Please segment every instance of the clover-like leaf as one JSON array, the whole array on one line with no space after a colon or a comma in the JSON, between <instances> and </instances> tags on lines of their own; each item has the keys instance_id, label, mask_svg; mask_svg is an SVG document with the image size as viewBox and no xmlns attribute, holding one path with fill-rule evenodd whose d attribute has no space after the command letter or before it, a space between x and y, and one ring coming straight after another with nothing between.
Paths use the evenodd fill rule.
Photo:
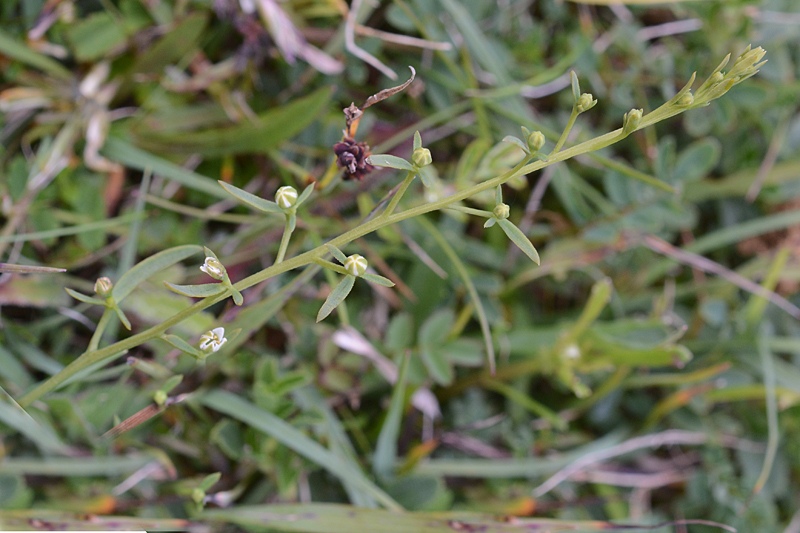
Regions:
<instances>
[{"instance_id":1,"label":"clover-like leaf","mask_svg":"<svg viewBox=\"0 0 800 533\"><path fill-rule=\"evenodd\" d=\"M387 287L392 287L396 284L389 279L379 275L366 272L361 275L360 277L366 280L379 285Z\"/></svg>"},{"instance_id":2,"label":"clover-like leaf","mask_svg":"<svg viewBox=\"0 0 800 533\"><path fill-rule=\"evenodd\" d=\"M213 283L197 285L179 285L164 281L164 284L172 291L185 296L199 298L203 298L222 293L226 290L226 286L222 283Z\"/></svg>"},{"instance_id":3,"label":"clover-like leaf","mask_svg":"<svg viewBox=\"0 0 800 533\"><path fill-rule=\"evenodd\" d=\"M65 288L65 290L69 295L78 300L82 302L91 304L96 305L100 305L105 306L106 302L103 300L84 295L78 292L68 288Z\"/></svg>"},{"instance_id":4,"label":"clover-like leaf","mask_svg":"<svg viewBox=\"0 0 800 533\"><path fill-rule=\"evenodd\" d=\"M232 185L229 184L222 181L219 182L223 189L240 202L255 208L261 211L271 213L283 213L283 211L276 203L259 197Z\"/></svg>"},{"instance_id":5,"label":"clover-like leaf","mask_svg":"<svg viewBox=\"0 0 800 533\"><path fill-rule=\"evenodd\" d=\"M316 321L319 322L328 316L338 305L342 303L349 294L353 287L355 281L355 277L351 275L347 275L342 280L331 292L326 300L323 304L318 313Z\"/></svg>"},{"instance_id":6,"label":"clover-like leaf","mask_svg":"<svg viewBox=\"0 0 800 533\"><path fill-rule=\"evenodd\" d=\"M496 219L497 222L509 238L513 242L538 265L540 264L540 259L538 253L526 235L515 225L506 219Z\"/></svg>"}]
</instances>

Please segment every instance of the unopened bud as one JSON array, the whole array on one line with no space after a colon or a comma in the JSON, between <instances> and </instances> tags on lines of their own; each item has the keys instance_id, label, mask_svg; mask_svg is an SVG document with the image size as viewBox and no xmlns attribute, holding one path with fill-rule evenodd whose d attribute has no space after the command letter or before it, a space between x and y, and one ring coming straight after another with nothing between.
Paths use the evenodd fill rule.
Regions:
<instances>
[{"instance_id":1,"label":"unopened bud","mask_svg":"<svg viewBox=\"0 0 800 533\"><path fill-rule=\"evenodd\" d=\"M715 73L711 76L710 77L708 81L708 85L712 85L716 84L720 82L724 79L724 74L720 71Z\"/></svg>"},{"instance_id":2,"label":"unopened bud","mask_svg":"<svg viewBox=\"0 0 800 533\"><path fill-rule=\"evenodd\" d=\"M623 132L626 136L637 129L641 121L643 109L633 109L625 114L623 118Z\"/></svg>"},{"instance_id":3,"label":"unopened bud","mask_svg":"<svg viewBox=\"0 0 800 533\"><path fill-rule=\"evenodd\" d=\"M113 287L113 283L111 281L108 277L101 277L96 280L94 287L95 293L99 295L104 297L109 295Z\"/></svg>"},{"instance_id":4,"label":"unopened bud","mask_svg":"<svg viewBox=\"0 0 800 533\"><path fill-rule=\"evenodd\" d=\"M166 392L162 390L157 390L154 394L153 398L155 403L159 406L163 406L166 402L168 397Z\"/></svg>"},{"instance_id":5,"label":"unopened bud","mask_svg":"<svg viewBox=\"0 0 800 533\"><path fill-rule=\"evenodd\" d=\"M296 189L290 186L283 186L276 191L275 200L279 207L283 209L287 209L295 205L298 197L298 194Z\"/></svg>"},{"instance_id":6,"label":"unopened bud","mask_svg":"<svg viewBox=\"0 0 800 533\"><path fill-rule=\"evenodd\" d=\"M367 269L368 265L367 261L362 255L355 254L346 258L344 265L345 270L350 274L354 276L358 277L365 273Z\"/></svg>"},{"instance_id":7,"label":"unopened bud","mask_svg":"<svg viewBox=\"0 0 800 533\"><path fill-rule=\"evenodd\" d=\"M545 136L539 131L534 131L529 134L527 141L528 146L532 153L538 152L544 145L546 141Z\"/></svg>"},{"instance_id":8,"label":"unopened bud","mask_svg":"<svg viewBox=\"0 0 800 533\"><path fill-rule=\"evenodd\" d=\"M213 257L207 256L204 263L199 269L204 272L213 278L217 280L223 280L225 276L225 269L219 260Z\"/></svg>"},{"instance_id":9,"label":"unopened bud","mask_svg":"<svg viewBox=\"0 0 800 533\"><path fill-rule=\"evenodd\" d=\"M691 92L688 92L682 96L681 97L677 102L677 105L680 106L685 107L691 105L694 101L694 97Z\"/></svg>"},{"instance_id":10,"label":"unopened bud","mask_svg":"<svg viewBox=\"0 0 800 533\"><path fill-rule=\"evenodd\" d=\"M432 157L429 149L420 147L414 150L412 154L412 160L414 164L418 167L423 167L432 164Z\"/></svg>"},{"instance_id":11,"label":"unopened bud","mask_svg":"<svg viewBox=\"0 0 800 533\"><path fill-rule=\"evenodd\" d=\"M499 203L501 204L497 204L493 210L493 214L496 218L500 220L507 219L510 213L510 209L508 205L504 203Z\"/></svg>"},{"instance_id":12,"label":"unopened bud","mask_svg":"<svg viewBox=\"0 0 800 533\"><path fill-rule=\"evenodd\" d=\"M583 93L577 101L576 108L579 113L585 112L593 107L597 104L597 100L593 99L593 95L590 93Z\"/></svg>"}]
</instances>

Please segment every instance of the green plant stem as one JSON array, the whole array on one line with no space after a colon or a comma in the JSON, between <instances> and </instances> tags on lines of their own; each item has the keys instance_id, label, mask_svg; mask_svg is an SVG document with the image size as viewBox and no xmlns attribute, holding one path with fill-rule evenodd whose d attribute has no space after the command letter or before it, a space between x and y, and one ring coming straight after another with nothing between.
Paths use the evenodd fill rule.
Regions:
<instances>
[{"instance_id":1,"label":"green plant stem","mask_svg":"<svg viewBox=\"0 0 800 533\"><path fill-rule=\"evenodd\" d=\"M473 186L442 199L410 208L398 213L391 214L413 178L413 174L406 178L384 214L366 222L332 239L329 243L341 248L352 241L386 226L430 212L442 209L511 180L565 160L606 147L621 139L622 127L594 139L584 142L550 155L547 161L536 161L529 164L530 156L524 159L512 169L504 174ZM159 336L182 321L228 297L227 291L201 300L157 325L98 350L84 353L62 370L34 388L19 400L19 404L24 407L51 391L65 380L87 367L110 358ZM329 253L327 248L323 245L314 249L271 266L237 282L234 286L241 291L277 275L309 264ZM649 115L642 120L649 119Z\"/></svg>"},{"instance_id":2,"label":"green plant stem","mask_svg":"<svg viewBox=\"0 0 800 533\"><path fill-rule=\"evenodd\" d=\"M87 348L87 353L97 349L102 336L106 328L110 321L111 317L115 315L115 311L107 307L106 306L98 323Z\"/></svg>"},{"instance_id":3,"label":"green plant stem","mask_svg":"<svg viewBox=\"0 0 800 533\"><path fill-rule=\"evenodd\" d=\"M391 216L416 175L416 171L408 171L406 176L395 195L392 198L384 213L379 218L385 218Z\"/></svg>"},{"instance_id":4,"label":"green plant stem","mask_svg":"<svg viewBox=\"0 0 800 533\"><path fill-rule=\"evenodd\" d=\"M456 205L446 206L446 209L453 210L477 216L486 218L490 218L494 216L492 212L471 208L464 206Z\"/></svg>"},{"instance_id":5,"label":"green plant stem","mask_svg":"<svg viewBox=\"0 0 800 533\"><path fill-rule=\"evenodd\" d=\"M574 105L567 124L557 143L552 152L548 155L548 159L552 158L556 154L561 150L566 141L577 118L578 114L577 108Z\"/></svg>"},{"instance_id":6,"label":"green plant stem","mask_svg":"<svg viewBox=\"0 0 800 533\"><path fill-rule=\"evenodd\" d=\"M292 233L292 229L290 228L289 217L287 214L284 232L282 236L278 253L275 262L275 264L281 263L284 259Z\"/></svg>"},{"instance_id":7,"label":"green plant stem","mask_svg":"<svg viewBox=\"0 0 800 533\"><path fill-rule=\"evenodd\" d=\"M345 268L341 266L326 260L319 258L314 258L313 262L323 267L343 275L351 275Z\"/></svg>"}]
</instances>

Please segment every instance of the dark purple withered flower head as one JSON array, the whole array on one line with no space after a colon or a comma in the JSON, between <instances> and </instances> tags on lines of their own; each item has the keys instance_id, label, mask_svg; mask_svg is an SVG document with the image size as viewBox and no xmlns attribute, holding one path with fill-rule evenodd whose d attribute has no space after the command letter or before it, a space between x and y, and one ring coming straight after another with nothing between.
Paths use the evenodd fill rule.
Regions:
<instances>
[{"instance_id":1,"label":"dark purple withered flower head","mask_svg":"<svg viewBox=\"0 0 800 533\"><path fill-rule=\"evenodd\" d=\"M352 139L346 139L335 144L333 148L334 152L337 157L337 165L344 170L343 180L362 180L364 176L374 170L373 166L367 162L367 158L371 153L368 144L361 142L357 142Z\"/></svg>"}]
</instances>

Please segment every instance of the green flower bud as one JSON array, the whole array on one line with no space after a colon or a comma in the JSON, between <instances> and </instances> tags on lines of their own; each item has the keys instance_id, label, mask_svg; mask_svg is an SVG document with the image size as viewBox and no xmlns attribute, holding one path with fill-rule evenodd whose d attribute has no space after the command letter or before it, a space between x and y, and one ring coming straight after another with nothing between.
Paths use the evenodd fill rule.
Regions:
<instances>
[{"instance_id":1,"label":"green flower bud","mask_svg":"<svg viewBox=\"0 0 800 533\"><path fill-rule=\"evenodd\" d=\"M414 164L418 167L423 167L428 165L432 163L432 157L430 151L426 148L419 147L415 149L412 154L412 160Z\"/></svg>"},{"instance_id":2,"label":"green flower bud","mask_svg":"<svg viewBox=\"0 0 800 533\"><path fill-rule=\"evenodd\" d=\"M584 112L590 109L596 105L597 100L593 99L593 95L590 93L583 93L578 100L576 106L578 113Z\"/></svg>"},{"instance_id":3,"label":"green flower bud","mask_svg":"<svg viewBox=\"0 0 800 533\"><path fill-rule=\"evenodd\" d=\"M95 293L99 295L104 297L110 295L113 287L113 283L111 281L108 277L101 277L96 280L94 287Z\"/></svg>"},{"instance_id":4,"label":"green flower bud","mask_svg":"<svg viewBox=\"0 0 800 533\"><path fill-rule=\"evenodd\" d=\"M691 92L688 92L682 96L677 102L678 107L679 106L684 107L691 105L694 101L694 97Z\"/></svg>"},{"instance_id":5,"label":"green flower bud","mask_svg":"<svg viewBox=\"0 0 800 533\"><path fill-rule=\"evenodd\" d=\"M504 203L499 203L501 204L497 204L493 210L493 215L498 219L502 220L508 218L510 213L510 209L508 205Z\"/></svg>"},{"instance_id":6,"label":"green flower bud","mask_svg":"<svg viewBox=\"0 0 800 533\"><path fill-rule=\"evenodd\" d=\"M724 74L720 71L715 73L709 78L708 83L709 85L713 85L718 83L722 81L724 78Z\"/></svg>"},{"instance_id":7,"label":"green flower bud","mask_svg":"<svg viewBox=\"0 0 800 533\"><path fill-rule=\"evenodd\" d=\"M155 403L159 406L163 406L166 402L168 397L166 392L162 390L157 390L154 394L153 398Z\"/></svg>"},{"instance_id":8,"label":"green flower bud","mask_svg":"<svg viewBox=\"0 0 800 533\"><path fill-rule=\"evenodd\" d=\"M191 496L192 500L198 505L202 505L206 495L204 491L200 488L196 488L192 490Z\"/></svg>"},{"instance_id":9,"label":"green flower bud","mask_svg":"<svg viewBox=\"0 0 800 533\"><path fill-rule=\"evenodd\" d=\"M527 143L529 148L532 153L538 152L545 144L546 140L542 132L538 131L534 131L529 134L527 138Z\"/></svg>"},{"instance_id":10,"label":"green flower bud","mask_svg":"<svg viewBox=\"0 0 800 533\"><path fill-rule=\"evenodd\" d=\"M346 258L344 265L345 270L350 274L354 276L358 277L365 273L367 269L368 265L367 261L362 255L355 254Z\"/></svg>"},{"instance_id":11,"label":"green flower bud","mask_svg":"<svg viewBox=\"0 0 800 533\"><path fill-rule=\"evenodd\" d=\"M207 256L204 263L199 269L204 272L213 278L217 280L222 280L225 278L226 272L224 267L219 260L213 257Z\"/></svg>"},{"instance_id":12,"label":"green flower bud","mask_svg":"<svg viewBox=\"0 0 800 533\"><path fill-rule=\"evenodd\" d=\"M283 209L288 209L295 205L298 197L298 194L296 189L290 186L283 186L276 191L275 200L279 207Z\"/></svg>"},{"instance_id":13,"label":"green flower bud","mask_svg":"<svg viewBox=\"0 0 800 533\"><path fill-rule=\"evenodd\" d=\"M625 114L623 118L623 133L627 135L636 130L641 122L642 115L643 109L633 109Z\"/></svg>"}]
</instances>

